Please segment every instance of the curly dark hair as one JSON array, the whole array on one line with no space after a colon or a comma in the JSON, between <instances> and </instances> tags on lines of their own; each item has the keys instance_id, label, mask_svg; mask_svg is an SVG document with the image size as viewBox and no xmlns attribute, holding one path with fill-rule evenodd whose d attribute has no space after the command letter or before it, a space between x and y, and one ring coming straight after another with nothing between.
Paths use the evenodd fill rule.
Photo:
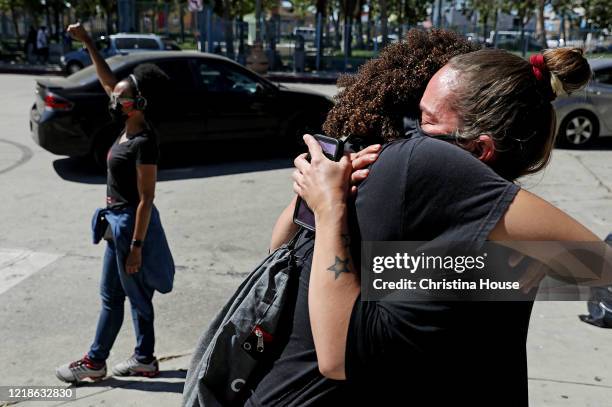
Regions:
<instances>
[{"instance_id":1,"label":"curly dark hair","mask_svg":"<svg viewBox=\"0 0 612 407\"><path fill-rule=\"evenodd\" d=\"M464 37L454 32L443 30L424 31L412 28L407 34L404 41L387 46L378 57L367 62L353 75L342 75L338 81L338 86L343 88L336 97L336 103L329 113L323 127L326 134L336 138L351 135L360 137L370 143L395 140L403 136L403 118L407 116L419 117L419 102L431 77L454 56L471 52L479 49Z\"/></svg>"},{"instance_id":2,"label":"curly dark hair","mask_svg":"<svg viewBox=\"0 0 612 407\"><path fill-rule=\"evenodd\" d=\"M136 78L141 95L147 100L147 106L145 110L145 117L149 120L154 121L164 109L164 104L166 99L169 82L169 77L163 70L153 63L146 63L138 65L133 71L133 74Z\"/></svg>"}]
</instances>

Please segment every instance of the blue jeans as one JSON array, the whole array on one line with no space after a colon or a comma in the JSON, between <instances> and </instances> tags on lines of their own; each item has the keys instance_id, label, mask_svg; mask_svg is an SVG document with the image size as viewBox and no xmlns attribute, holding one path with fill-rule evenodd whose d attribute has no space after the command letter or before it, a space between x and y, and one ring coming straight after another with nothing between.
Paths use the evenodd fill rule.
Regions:
<instances>
[{"instance_id":1,"label":"blue jeans","mask_svg":"<svg viewBox=\"0 0 612 407\"><path fill-rule=\"evenodd\" d=\"M94 341L88 353L89 358L96 362L102 362L106 360L122 325L124 316L124 301L126 296L130 299L132 317L137 341L134 353L137 359L143 362L148 362L153 358L155 341L154 330L154 313L152 301L154 289L145 284L142 271L131 275L121 272L117 265L118 259L115 242L109 241L105 252L100 290L102 306L98 322Z\"/></svg>"}]
</instances>

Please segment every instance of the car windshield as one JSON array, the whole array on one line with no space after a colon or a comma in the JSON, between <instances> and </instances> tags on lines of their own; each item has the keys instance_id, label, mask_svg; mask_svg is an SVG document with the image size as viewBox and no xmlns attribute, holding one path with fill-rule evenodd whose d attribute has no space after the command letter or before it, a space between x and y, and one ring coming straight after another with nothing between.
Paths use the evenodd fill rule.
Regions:
<instances>
[{"instance_id":1,"label":"car windshield","mask_svg":"<svg viewBox=\"0 0 612 407\"><path fill-rule=\"evenodd\" d=\"M80 85L85 85L93 82L97 80L97 77L94 65L91 65L67 77L67 79L71 81ZM122 58L110 58L106 60L106 61L113 72L121 68L127 62Z\"/></svg>"},{"instance_id":2,"label":"car windshield","mask_svg":"<svg viewBox=\"0 0 612 407\"><path fill-rule=\"evenodd\" d=\"M141 49L155 50L159 49L159 44L155 39L149 38L127 37L120 37L115 39L115 45L117 49L122 50L143 50Z\"/></svg>"}]
</instances>

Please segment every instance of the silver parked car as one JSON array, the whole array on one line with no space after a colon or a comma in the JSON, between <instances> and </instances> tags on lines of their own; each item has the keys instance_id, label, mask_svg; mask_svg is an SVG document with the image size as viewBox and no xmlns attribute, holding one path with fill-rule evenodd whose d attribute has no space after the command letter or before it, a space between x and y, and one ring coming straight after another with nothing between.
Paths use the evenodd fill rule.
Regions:
<instances>
[{"instance_id":1,"label":"silver parked car","mask_svg":"<svg viewBox=\"0 0 612 407\"><path fill-rule=\"evenodd\" d=\"M606 136L612 136L612 58L590 59L589 62L593 71L593 78L585 90L575 93L568 97L561 97L554 102L557 114L558 142L560 146L575 148L586 147L599 137Z\"/></svg>"},{"instance_id":2,"label":"silver parked car","mask_svg":"<svg viewBox=\"0 0 612 407\"><path fill-rule=\"evenodd\" d=\"M105 59L118 54L157 50L182 50L176 43L176 42L166 37L153 34L121 33L107 36L101 36L95 40L95 45ZM69 52L61 57L61 65L68 75L72 74L92 64L88 51L84 47L78 50Z\"/></svg>"}]
</instances>

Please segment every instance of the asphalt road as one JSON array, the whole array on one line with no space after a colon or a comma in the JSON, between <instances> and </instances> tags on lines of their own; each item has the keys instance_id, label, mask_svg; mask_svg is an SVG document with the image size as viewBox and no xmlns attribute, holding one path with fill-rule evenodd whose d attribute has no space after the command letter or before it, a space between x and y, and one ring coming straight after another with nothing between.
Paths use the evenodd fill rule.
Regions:
<instances>
[{"instance_id":1,"label":"asphalt road","mask_svg":"<svg viewBox=\"0 0 612 407\"><path fill-rule=\"evenodd\" d=\"M99 308L98 288L103 247L92 245L89 228L92 211L105 203L105 181L82 162L52 155L36 145L29 136L28 112L34 97L33 76L1 75L0 81L0 284L0 385L59 385L54 373L55 366L83 356L91 343ZM190 352L197 338L215 312L243 276L266 255L269 237L276 217L291 197L291 159L273 156L220 160L216 151L202 151L203 164L161 169L156 199L177 266L174 292L155 297L157 338L156 353L161 359L162 376L154 380L113 379L77 388L77 399L68 405L172 406L178 404ZM578 321L577 315L585 311L585 304L576 302L536 303L531 322L528 345L531 404L535 406L609 406L612 399L612 332L588 326ZM548 199L584 223L603 238L612 228L612 143L606 142L597 149L583 152L556 150L550 166L545 173L523 180L523 186ZM128 312L108 365L129 357L135 344ZM330 94L337 92L334 86L301 85ZM46 403L23 402L19 405L41 406Z\"/></svg>"}]
</instances>

